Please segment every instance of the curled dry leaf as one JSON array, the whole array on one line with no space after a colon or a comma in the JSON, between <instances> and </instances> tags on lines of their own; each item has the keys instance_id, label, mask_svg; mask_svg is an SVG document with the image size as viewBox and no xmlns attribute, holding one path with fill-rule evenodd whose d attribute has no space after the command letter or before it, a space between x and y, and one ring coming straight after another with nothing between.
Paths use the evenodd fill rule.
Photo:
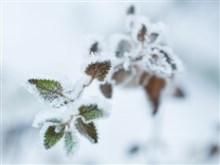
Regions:
<instances>
[{"instance_id":1,"label":"curled dry leaf","mask_svg":"<svg viewBox=\"0 0 220 165\"><path fill-rule=\"evenodd\" d=\"M112 98L112 93L113 89L112 88L112 84L106 82L105 84L100 84L100 89L103 95L107 98Z\"/></svg>"},{"instance_id":2,"label":"curled dry leaf","mask_svg":"<svg viewBox=\"0 0 220 165\"><path fill-rule=\"evenodd\" d=\"M88 65L85 71L86 74L92 77L92 79L98 79L99 81L103 81L108 73L111 67L111 62L109 61L105 61L101 62L96 62Z\"/></svg>"},{"instance_id":3,"label":"curled dry leaf","mask_svg":"<svg viewBox=\"0 0 220 165\"><path fill-rule=\"evenodd\" d=\"M152 76L149 80L147 84L147 85L144 86L144 88L146 92L149 97L153 107L153 114L155 115L157 112L159 107L160 97L162 90L165 86L165 80L163 78L155 77L157 76Z\"/></svg>"}]
</instances>

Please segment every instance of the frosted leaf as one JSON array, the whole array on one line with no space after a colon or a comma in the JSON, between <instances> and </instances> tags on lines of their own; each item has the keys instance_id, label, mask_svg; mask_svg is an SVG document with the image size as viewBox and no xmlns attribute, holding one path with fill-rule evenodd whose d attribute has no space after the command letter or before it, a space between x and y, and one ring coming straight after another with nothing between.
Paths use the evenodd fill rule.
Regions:
<instances>
[{"instance_id":1,"label":"frosted leaf","mask_svg":"<svg viewBox=\"0 0 220 165\"><path fill-rule=\"evenodd\" d=\"M159 75L162 76L168 77L172 77L176 71L179 71L180 63L177 57L175 57L171 51L166 51L166 49L156 48L152 48L152 50L150 54L144 57L144 64L147 70L149 70L149 71Z\"/></svg>"},{"instance_id":2,"label":"frosted leaf","mask_svg":"<svg viewBox=\"0 0 220 165\"><path fill-rule=\"evenodd\" d=\"M85 58L90 58L92 56L100 56L104 55L101 53L104 52L106 49L106 45L105 41L104 41L102 36L94 34L92 35L90 35L86 36L84 44L84 48L85 46L83 53Z\"/></svg>"},{"instance_id":3,"label":"frosted leaf","mask_svg":"<svg viewBox=\"0 0 220 165\"><path fill-rule=\"evenodd\" d=\"M97 119L105 118L109 116L110 114L110 110L111 106L106 102L107 101L98 97L91 97L88 99L84 99L78 100L75 104L74 108L77 109L77 114L81 114L82 117L83 115L82 119L85 123L89 123L90 120ZM91 116L94 114L95 116ZM97 114L99 116L96 116Z\"/></svg>"},{"instance_id":4,"label":"frosted leaf","mask_svg":"<svg viewBox=\"0 0 220 165\"><path fill-rule=\"evenodd\" d=\"M91 55L93 53L94 54L100 51L99 47L99 43L97 41L95 42L91 45L89 52L90 52Z\"/></svg>"},{"instance_id":5,"label":"frosted leaf","mask_svg":"<svg viewBox=\"0 0 220 165\"><path fill-rule=\"evenodd\" d=\"M116 57L120 58L124 57L126 52L127 52L127 53L131 51L132 45L130 41L126 40L121 40L118 45L115 53L116 55Z\"/></svg>"},{"instance_id":6,"label":"frosted leaf","mask_svg":"<svg viewBox=\"0 0 220 165\"><path fill-rule=\"evenodd\" d=\"M67 156L70 156L74 154L78 148L78 140L75 134L74 135L72 131L66 131L64 137L64 146Z\"/></svg>"},{"instance_id":7,"label":"frosted leaf","mask_svg":"<svg viewBox=\"0 0 220 165\"><path fill-rule=\"evenodd\" d=\"M92 77L92 79L98 79L99 81L103 81L108 73L111 67L111 62L109 61L104 61L102 62L98 62L92 63L88 65L85 71L86 74Z\"/></svg>"},{"instance_id":8,"label":"frosted leaf","mask_svg":"<svg viewBox=\"0 0 220 165\"><path fill-rule=\"evenodd\" d=\"M84 119L84 120L88 121L92 121L92 120L104 117L105 114L103 110L99 108L96 104L91 104L89 105L83 105L79 107L79 115L83 117Z\"/></svg>"},{"instance_id":9,"label":"frosted leaf","mask_svg":"<svg viewBox=\"0 0 220 165\"><path fill-rule=\"evenodd\" d=\"M35 117L32 126L36 128L40 128L44 125L45 121L47 123L56 124L60 123L65 120L66 116L65 112L67 112L63 110L61 111L44 111L46 110L39 112Z\"/></svg>"},{"instance_id":10,"label":"frosted leaf","mask_svg":"<svg viewBox=\"0 0 220 165\"><path fill-rule=\"evenodd\" d=\"M49 126L46 132L45 131L44 140L44 145L45 149L50 149L52 147L63 137L64 133L64 129L61 131L57 133L55 130L56 128L56 126Z\"/></svg>"},{"instance_id":11,"label":"frosted leaf","mask_svg":"<svg viewBox=\"0 0 220 165\"><path fill-rule=\"evenodd\" d=\"M98 141L98 137L96 128L93 122L88 123L82 122L84 121L80 118L78 118L75 123L75 126L77 130L78 130L80 134L84 136L92 142L95 143L99 142Z\"/></svg>"},{"instance_id":12,"label":"frosted leaf","mask_svg":"<svg viewBox=\"0 0 220 165\"><path fill-rule=\"evenodd\" d=\"M42 79L29 79L28 82L27 90L31 93L38 97L39 99L45 101L43 102L49 103L52 107L57 108L61 108L59 107L66 105L70 100L62 93L64 93L63 88L59 82L54 80Z\"/></svg>"},{"instance_id":13,"label":"frosted leaf","mask_svg":"<svg viewBox=\"0 0 220 165\"><path fill-rule=\"evenodd\" d=\"M150 20L146 17L141 15L141 16L136 17L134 22L133 25L132 33L131 33L134 40L134 41L139 42L143 42L145 41L149 30L151 25Z\"/></svg>"},{"instance_id":14,"label":"frosted leaf","mask_svg":"<svg viewBox=\"0 0 220 165\"><path fill-rule=\"evenodd\" d=\"M150 33L149 38L148 36L149 40L148 38L149 42L150 43L154 43L157 39L159 35L158 33Z\"/></svg>"}]
</instances>

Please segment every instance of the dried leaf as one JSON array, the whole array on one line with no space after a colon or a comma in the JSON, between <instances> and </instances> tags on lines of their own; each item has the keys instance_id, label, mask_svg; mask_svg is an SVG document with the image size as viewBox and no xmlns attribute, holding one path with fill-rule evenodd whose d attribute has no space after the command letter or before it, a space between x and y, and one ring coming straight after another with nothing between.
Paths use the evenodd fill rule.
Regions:
<instances>
[{"instance_id":1,"label":"dried leaf","mask_svg":"<svg viewBox=\"0 0 220 165\"><path fill-rule=\"evenodd\" d=\"M149 81L147 85L145 86L144 87L145 90L149 97L153 107L153 114L156 114L158 110L159 106L161 92L162 90L165 86L165 80L161 78L154 76L152 76Z\"/></svg>"},{"instance_id":2,"label":"dried leaf","mask_svg":"<svg viewBox=\"0 0 220 165\"><path fill-rule=\"evenodd\" d=\"M64 134L64 130L63 130L59 132L57 132L55 131L56 127L57 126L49 126L46 132L45 131L44 140L44 145L45 149L49 149L55 145L55 143L56 145L58 141L62 138Z\"/></svg>"},{"instance_id":3,"label":"dried leaf","mask_svg":"<svg viewBox=\"0 0 220 165\"><path fill-rule=\"evenodd\" d=\"M93 122L87 123L89 124L82 122L84 121L80 118L79 117L76 121L75 126L76 128L79 132L81 134L87 138L92 142L97 143L98 141L98 137L97 133L96 128Z\"/></svg>"},{"instance_id":4,"label":"dried leaf","mask_svg":"<svg viewBox=\"0 0 220 165\"><path fill-rule=\"evenodd\" d=\"M147 33L147 29L145 25L142 24L142 26L139 32L138 33L137 37L138 41L142 42L142 43L146 40L145 37Z\"/></svg>"},{"instance_id":5,"label":"dried leaf","mask_svg":"<svg viewBox=\"0 0 220 165\"><path fill-rule=\"evenodd\" d=\"M88 65L85 71L86 74L90 76L94 79L96 78L97 79L100 81L103 81L108 73L111 67L111 62L109 61L105 61L103 62L99 62L93 63Z\"/></svg>"},{"instance_id":6,"label":"dried leaf","mask_svg":"<svg viewBox=\"0 0 220 165\"><path fill-rule=\"evenodd\" d=\"M87 121L89 121L103 117L104 115L103 111L101 109L100 110L96 104L93 104L89 105L82 105L79 109L79 114Z\"/></svg>"},{"instance_id":7,"label":"dried leaf","mask_svg":"<svg viewBox=\"0 0 220 165\"><path fill-rule=\"evenodd\" d=\"M90 50L91 51L89 51L91 55L93 53L94 54L100 51L99 47L99 43L98 42L95 42L91 45Z\"/></svg>"},{"instance_id":8,"label":"dried leaf","mask_svg":"<svg viewBox=\"0 0 220 165\"><path fill-rule=\"evenodd\" d=\"M135 8L132 4L127 10L127 15L134 15L135 13Z\"/></svg>"},{"instance_id":9,"label":"dried leaf","mask_svg":"<svg viewBox=\"0 0 220 165\"><path fill-rule=\"evenodd\" d=\"M112 88L112 84L108 83L104 83L106 84L101 84L100 87L100 89L103 94L106 98L112 98L112 93L113 89Z\"/></svg>"},{"instance_id":10,"label":"dried leaf","mask_svg":"<svg viewBox=\"0 0 220 165\"><path fill-rule=\"evenodd\" d=\"M123 68L120 68L120 69L114 72L112 76L112 80L113 80L117 83L115 84L120 84L124 82L131 74L132 73L128 71Z\"/></svg>"}]
</instances>

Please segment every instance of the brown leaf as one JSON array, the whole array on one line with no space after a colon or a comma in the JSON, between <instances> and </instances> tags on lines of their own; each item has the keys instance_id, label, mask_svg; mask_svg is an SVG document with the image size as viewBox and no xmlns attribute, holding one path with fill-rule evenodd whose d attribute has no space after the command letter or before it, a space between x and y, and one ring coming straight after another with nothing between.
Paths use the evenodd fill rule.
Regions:
<instances>
[{"instance_id":1,"label":"brown leaf","mask_svg":"<svg viewBox=\"0 0 220 165\"><path fill-rule=\"evenodd\" d=\"M112 85L109 83L104 83L106 84L101 84L100 87L100 89L103 94L106 98L112 98Z\"/></svg>"},{"instance_id":2,"label":"brown leaf","mask_svg":"<svg viewBox=\"0 0 220 165\"><path fill-rule=\"evenodd\" d=\"M95 42L91 45L90 50L91 51L89 51L91 55L93 53L94 54L98 52L99 50L99 43L98 42Z\"/></svg>"},{"instance_id":3,"label":"brown leaf","mask_svg":"<svg viewBox=\"0 0 220 165\"><path fill-rule=\"evenodd\" d=\"M78 130L80 134L84 136L93 142L96 143L98 142L98 137L96 128L93 122L87 123L89 124L82 122L84 121L80 118L79 117L76 121L75 126L77 130Z\"/></svg>"},{"instance_id":4,"label":"brown leaf","mask_svg":"<svg viewBox=\"0 0 220 165\"><path fill-rule=\"evenodd\" d=\"M139 32L138 33L137 37L138 41L143 42L145 41L145 35L147 34L147 30L146 26L142 24L142 26Z\"/></svg>"},{"instance_id":5,"label":"brown leaf","mask_svg":"<svg viewBox=\"0 0 220 165\"><path fill-rule=\"evenodd\" d=\"M159 106L161 92L162 90L165 86L165 80L161 78L154 76L152 76L149 80L148 84L145 86L144 87L145 90L149 97L153 107L153 115L155 115L157 113Z\"/></svg>"},{"instance_id":6,"label":"brown leaf","mask_svg":"<svg viewBox=\"0 0 220 165\"><path fill-rule=\"evenodd\" d=\"M130 75L131 73L130 72L125 70L124 68L120 68L120 69L113 73L112 78L114 81L115 79L116 84L120 84L124 82Z\"/></svg>"},{"instance_id":7,"label":"brown leaf","mask_svg":"<svg viewBox=\"0 0 220 165\"><path fill-rule=\"evenodd\" d=\"M97 79L100 81L103 81L108 73L110 69L111 65L111 62L109 61L105 61L103 62L99 62L93 63L88 65L85 71L86 74L90 76L94 79L96 78Z\"/></svg>"}]
</instances>

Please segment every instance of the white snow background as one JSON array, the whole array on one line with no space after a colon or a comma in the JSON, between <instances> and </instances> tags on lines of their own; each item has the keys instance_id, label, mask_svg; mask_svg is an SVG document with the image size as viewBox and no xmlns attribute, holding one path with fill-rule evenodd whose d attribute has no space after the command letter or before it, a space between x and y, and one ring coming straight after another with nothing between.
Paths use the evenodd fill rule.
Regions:
<instances>
[{"instance_id":1,"label":"white snow background","mask_svg":"<svg viewBox=\"0 0 220 165\"><path fill-rule=\"evenodd\" d=\"M111 34L124 31L125 15L126 9L131 3L89 2L77 2L72 3L52 2L4 2L3 3L3 59L2 63L3 71L3 91L2 128L1 133L3 138L2 143L2 163L31 164L45 163L57 164L74 163L86 164L109 163L136 163L181 164L192 163L196 164L207 163L219 163L219 156L212 158L207 156L208 146L214 143L219 144L219 57L219 1L183 2L178 1L168 2L158 2L132 3L136 6L137 12L145 15L154 21L164 22L169 28L169 38L175 52L182 59L186 70L180 75L179 84L186 90L186 97L182 99L167 97L163 100L157 117L151 117L151 110L144 92L141 88L131 89L124 89L120 87L116 87L113 94L111 114L109 118L98 121L99 144L91 144L85 137L80 137L80 149L72 158L65 157L62 142L49 151L45 151L40 141L39 131L32 127L32 121L38 112L48 108L48 106L38 102L36 98L23 89L21 84L31 77L60 78L75 83L81 76L81 68L88 36L97 34L107 39ZM127 152L134 145L140 145L140 151L132 155ZM91 95L96 95L98 89L95 84L85 92Z\"/></svg>"}]
</instances>

